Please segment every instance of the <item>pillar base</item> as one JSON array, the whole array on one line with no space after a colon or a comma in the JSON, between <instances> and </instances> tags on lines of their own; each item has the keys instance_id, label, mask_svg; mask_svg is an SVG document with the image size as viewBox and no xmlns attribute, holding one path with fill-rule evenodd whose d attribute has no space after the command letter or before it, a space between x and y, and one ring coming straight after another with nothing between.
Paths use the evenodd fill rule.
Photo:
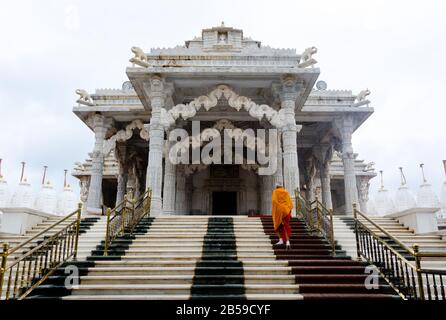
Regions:
<instances>
[{"instance_id":1,"label":"pillar base","mask_svg":"<svg viewBox=\"0 0 446 320\"><path fill-rule=\"evenodd\" d=\"M86 210L87 215L96 216L102 216L103 212L101 208L97 208L87 207Z\"/></svg>"}]
</instances>

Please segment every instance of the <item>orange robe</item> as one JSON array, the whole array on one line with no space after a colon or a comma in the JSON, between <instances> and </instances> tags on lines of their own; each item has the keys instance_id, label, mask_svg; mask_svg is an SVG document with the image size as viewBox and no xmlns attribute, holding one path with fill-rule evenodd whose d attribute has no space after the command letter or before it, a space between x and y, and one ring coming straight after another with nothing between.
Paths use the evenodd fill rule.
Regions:
<instances>
[{"instance_id":1,"label":"orange robe","mask_svg":"<svg viewBox=\"0 0 446 320\"><path fill-rule=\"evenodd\" d=\"M291 212L293 205L291 198L287 190L283 188L276 188L272 194L272 217L274 226L274 230L277 231L282 222L284 218L291 214Z\"/></svg>"}]
</instances>

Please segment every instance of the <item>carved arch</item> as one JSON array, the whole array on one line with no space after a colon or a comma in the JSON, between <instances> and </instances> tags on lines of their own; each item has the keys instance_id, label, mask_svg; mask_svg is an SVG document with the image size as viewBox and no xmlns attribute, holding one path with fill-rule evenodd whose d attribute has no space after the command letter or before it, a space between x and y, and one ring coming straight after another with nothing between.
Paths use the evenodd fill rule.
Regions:
<instances>
[{"instance_id":1,"label":"carved arch","mask_svg":"<svg viewBox=\"0 0 446 320\"><path fill-rule=\"evenodd\" d=\"M207 95L197 97L188 104L179 104L168 110L161 108L161 123L167 128L174 124L177 119L181 117L182 119L186 120L196 115L196 112L203 108L207 111L217 106L218 101L221 97L225 97L228 101L229 106L239 111L243 109L247 111L249 115L261 121L264 117L275 127L279 129L283 127L285 123L285 117L283 109L277 111L265 104L259 105L254 102L249 98L244 96L240 96L228 86L224 85L220 85L215 89L213 90Z\"/></svg>"},{"instance_id":2,"label":"carved arch","mask_svg":"<svg viewBox=\"0 0 446 320\"><path fill-rule=\"evenodd\" d=\"M140 136L143 140L148 141L149 139L149 133L145 127L143 122L138 119L133 121L129 124L123 129L119 131L114 135L105 141L103 151L104 156L108 155L116 146L116 142L121 142L129 140L133 135L133 131L136 129L140 129Z\"/></svg>"}]
</instances>

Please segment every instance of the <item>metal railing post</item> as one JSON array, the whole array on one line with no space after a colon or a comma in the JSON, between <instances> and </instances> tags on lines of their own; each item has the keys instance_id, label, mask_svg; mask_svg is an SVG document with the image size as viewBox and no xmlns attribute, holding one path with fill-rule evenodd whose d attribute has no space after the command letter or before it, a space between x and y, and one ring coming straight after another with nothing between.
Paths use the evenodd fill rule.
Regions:
<instances>
[{"instance_id":1,"label":"metal railing post","mask_svg":"<svg viewBox=\"0 0 446 320\"><path fill-rule=\"evenodd\" d=\"M334 235L334 228L333 213L333 209L329 209L330 221L330 235L332 243L332 253L334 257L336 254L335 240Z\"/></svg>"},{"instance_id":2,"label":"metal railing post","mask_svg":"<svg viewBox=\"0 0 446 320\"><path fill-rule=\"evenodd\" d=\"M78 246L78 242L80 227L81 215L82 207L82 203L79 203L78 205L77 218L76 216L77 221L76 222L76 231L75 244L73 257L75 260L77 256Z\"/></svg>"},{"instance_id":3,"label":"metal railing post","mask_svg":"<svg viewBox=\"0 0 446 320\"><path fill-rule=\"evenodd\" d=\"M318 197L316 195L315 199L316 209L316 216L318 229L321 234L322 232L322 222L321 211L320 209Z\"/></svg>"},{"instance_id":4,"label":"metal railing post","mask_svg":"<svg viewBox=\"0 0 446 320\"><path fill-rule=\"evenodd\" d=\"M125 232L125 229L127 213L127 206L128 198L126 194L124 197L124 201L121 216L121 220L122 224L121 229L122 234L126 233Z\"/></svg>"},{"instance_id":5,"label":"metal railing post","mask_svg":"<svg viewBox=\"0 0 446 320\"><path fill-rule=\"evenodd\" d=\"M108 245L110 233L110 220L111 210L112 209L108 208L106 210L106 230L104 246L104 254L102 255L107 256L108 254Z\"/></svg>"},{"instance_id":6,"label":"metal railing post","mask_svg":"<svg viewBox=\"0 0 446 320\"><path fill-rule=\"evenodd\" d=\"M425 300L424 290L423 283L422 275L421 270L421 260L419 254L419 246L418 244L414 244L413 247L414 254L416 267L417 279L419 290L419 296L421 300Z\"/></svg>"},{"instance_id":7,"label":"metal railing post","mask_svg":"<svg viewBox=\"0 0 446 320\"><path fill-rule=\"evenodd\" d=\"M355 235L356 243L357 259L360 260L361 258L360 246L359 241L358 221L357 212L357 205L355 202L353 205L353 212L355 224Z\"/></svg>"},{"instance_id":8,"label":"metal railing post","mask_svg":"<svg viewBox=\"0 0 446 320\"><path fill-rule=\"evenodd\" d=\"M1 300L4 282L4 280L6 272L6 266L9 248L9 244L7 243L3 243L3 247L2 254L0 269L0 300Z\"/></svg>"}]
</instances>

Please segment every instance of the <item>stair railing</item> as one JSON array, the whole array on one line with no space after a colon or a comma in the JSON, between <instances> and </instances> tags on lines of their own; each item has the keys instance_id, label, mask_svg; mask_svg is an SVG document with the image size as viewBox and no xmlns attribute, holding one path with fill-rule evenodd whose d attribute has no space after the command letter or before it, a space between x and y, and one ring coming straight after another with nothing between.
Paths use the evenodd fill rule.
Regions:
<instances>
[{"instance_id":1,"label":"stair railing","mask_svg":"<svg viewBox=\"0 0 446 320\"><path fill-rule=\"evenodd\" d=\"M309 203L300 192L296 188L295 192L296 210L298 216L300 215L304 220L309 228L310 232L316 232L323 236L331 245L332 256L336 255L336 244L334 236L333 219L333 211L328 209L319 201L317 197L313 202Z\"/></svg>"},{"instance_id":2,"label":"stair railing","mask_svg":"<svg viewBox=\"0 0 446 320\"><path fill-rule=\"evenodd\" d=\"M77 255L78 247L79 230L80 226L82 205L79 204L78 209L37 234L14 247L10 247L8 243L4 243L1 254L0 277L0 300L17 299L21 300L42 283L59 267L64 263L71 259L76 259ZM26 246L37 241L36 247L27 248ZM67 225L60 228L62 223L69 221ZM14 258L10 255L15 254L21 254ZM43 239L40 243L39 240L43 235Z\"/></svg>"},{"instance_id":3,"label":"stair railing","mask_svg":"<svg viewBox=\"0 0 446 320\"><path fill-rule=\"evenodd\" d=\"M387 281L404 299L437 300L446 300L446 270L432 269L423 268L421 264L423 258L446 258L446 253L434 252L420 252L419 245L415 244L410 248L379 225L358 210L355 204L353 208L355 227L356 244L358 257L364 259L369 263L375 265ZM366 221L381 232L386 238L373 231L364 221ZM389 239L394 242L390 243Z\"/></svg>"},{"instance_id":4,"label":"stair railing","mask_svg":"<svg viewBox=\"0 0 446 320\"><path fill-rule=\"evenodd\" d=\"M106 231L104 243L104 256L108 255L109 248L112 241L128 232L132 235L136 225L146 216L150 214L151 190L147 189L137 200L129 200L129 196L125 195L123 200L112 209L108 208L106 212Z\"/></svg>"}]
</instances>

